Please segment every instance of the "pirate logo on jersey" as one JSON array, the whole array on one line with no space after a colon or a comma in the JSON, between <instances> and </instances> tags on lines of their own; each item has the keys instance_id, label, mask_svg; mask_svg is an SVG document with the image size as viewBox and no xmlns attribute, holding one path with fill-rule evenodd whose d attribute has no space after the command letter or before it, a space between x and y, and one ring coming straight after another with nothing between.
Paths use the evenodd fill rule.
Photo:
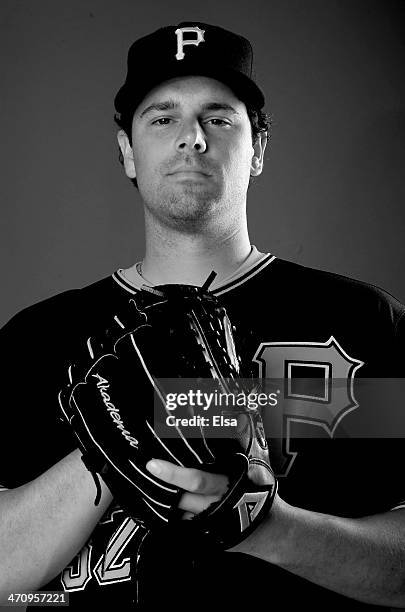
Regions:
<instances>
[{"instance_id":1,"label":"pirate logo on jersey","mask_svg":"<svg viewBox=\"0 0 405 612\"><path fill-rule=\"evenodd\" d=\"M260 377L269 381L270 385L277 386L280 399L276 409L263 411L262 416L267 435L274 440L272 447L277 446L280 463L277 468L277 476L287 476L297 454L290 451L291 427L293 423L304 423L311 426L311 435L317 436L312 427L322 428L332 438L338 425L347 414L359 406L353 394L354 374L364 363L348 355L336 339L332 336L325 342L269 342L260 344L253 360L259 365Z\"/></svg>"}]
</instances>

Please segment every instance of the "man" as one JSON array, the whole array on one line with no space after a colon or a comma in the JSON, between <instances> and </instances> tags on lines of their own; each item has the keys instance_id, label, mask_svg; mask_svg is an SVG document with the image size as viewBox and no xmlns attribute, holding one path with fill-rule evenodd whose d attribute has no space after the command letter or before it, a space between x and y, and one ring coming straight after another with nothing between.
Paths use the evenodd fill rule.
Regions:
<instances>
[{"instance_id":1,"label":"man","mask_svg":"<svg viewBox=\"0 0 405 612\"><path fill-rule=\"evenodd\" d=\"M116 96L119 145L126 174L136 184L144 204L146 248L143 261L83 289L69 291L19 313L1 330L6 386L3 413L6 435L1 452L0 595L35 589L67 591L73 610L112 604L120 610L133 609L144 580L169 606L242 607L254 604L294 611L300 604L310 609L356 609L405 606L405 490L393 466L402 464L402 443L395 441L356 440L337 434L360 418L367 420L367 406L355 402L352 383L359 377L403 377L401 342L404 331L404 307L383 291L363 283L284 262L251 246L247 230L246 198L250 180L261 173L266 142L263 94L252 79L252 50L247 40L224 30L199 22L166 27L136 42L129 51L127 80ZM279 477L279 493L266 520L252 535L230 552L197 561L191 574L173 573L170 566L182 561L163 541L151 576L137 575L137 562L147 530L118 507L103 482L100 505L94 506L94 480L83 464L72 435L61 423L55 398L65 376L64 365L74 359L84 339L90 337L119 306L145 284L179 283L201 285L213 269L218 273L211 290L222 299L236 328L245 358L253 361L260 377L288 378L292 384L277 432L270 431L272 464ZM150 472L185 489L179 505L187 520L225 494L227 476L175 466L156 457L147 464ZM335 405L335 397L309 397L292 385L302 377L303 368L326 384L331 379L348 379ZM13 419L12 407L25 418Z\"/></svg>"}]
</instances>

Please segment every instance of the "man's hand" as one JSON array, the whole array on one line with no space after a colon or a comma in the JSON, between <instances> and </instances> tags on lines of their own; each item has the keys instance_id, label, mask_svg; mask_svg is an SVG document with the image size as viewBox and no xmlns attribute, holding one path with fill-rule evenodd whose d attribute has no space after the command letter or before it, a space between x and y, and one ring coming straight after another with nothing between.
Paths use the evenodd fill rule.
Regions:
<instances>
[{"instance_id":1,"label":"man's hand","mask_svg":"<svg viewBox=\"0 0 405 612\"><path fill-rule=\"evenodd\" d=\"M219 500L227 490L229 483L228 477L224 475L205 472L197 469L183 468L164 460L159 460L153 459L147 463L146 468L150 473L169 484L172 484L187 491L181 498L179 505L180 509L184 510L183 519L190 519L194 515L199 513L206 509L210 504Z\"/></svg>"},{"instance_id":2,"label":"man's hand","mask_svg":"<svg viewBox=\"0 0 405 612\"><path fill-rule=\"evenodd\" d=\"M404 575L405 557L403 542L405 534L405 510L398 510L360 519L348 519L312 512L289 505L276 494L268 520L263 521L259 528L240 544L232 548L232 552L242 552L255 556L286 569L314 583L360 601L379 605L404 607L405 603ZM188 492L182 496L179 506L185 511L184 518L189 518L207 508L209 504L220 499L227 490L228 480L224 475L207 473L196 469L182 468L163 460L151 460L146 466L149 471L168 483L174 484Z\"/></svg>"}]
</instances>

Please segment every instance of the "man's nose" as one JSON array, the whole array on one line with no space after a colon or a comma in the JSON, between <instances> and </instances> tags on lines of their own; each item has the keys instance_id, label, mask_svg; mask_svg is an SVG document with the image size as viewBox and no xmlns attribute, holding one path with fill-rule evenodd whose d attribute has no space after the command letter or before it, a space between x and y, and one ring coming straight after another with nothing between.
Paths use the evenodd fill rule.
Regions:
<instances>
[{"instance_id":1,"label":"man's nose","mask_svg":"<svg viewBox=\"0 0 405 612\"><path fill-rule=\"evenodd\" d=\"M177 150L183 152L189 150L189 151L193 150L202 153L206 151L207 145L205 135L198 121L190 122L184 125L177 138L176 145Z\"/></svg>"}]
</instances>

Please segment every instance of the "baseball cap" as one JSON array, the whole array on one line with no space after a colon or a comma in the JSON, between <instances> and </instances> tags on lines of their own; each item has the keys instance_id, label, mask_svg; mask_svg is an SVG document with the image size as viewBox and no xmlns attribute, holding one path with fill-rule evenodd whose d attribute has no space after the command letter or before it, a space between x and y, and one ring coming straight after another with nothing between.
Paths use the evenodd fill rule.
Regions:
<instances>
[{"instance_id":1,"label":"baseball cap","mask_svg":"<svg viewBox=\"0 0 405 612\"><path fill-rule=\"evenodd\" d=\"M131 46L128 53L126 80L115 97L115 107L118 113L123 114L134 111L149 91L162 82L176 77L192 75L205 76L217 79L230 87L239 99L260 109L264 106L264 95L253 79L253 50L249 41L244 37L219 27L199 22L183 22L177 25L163 27L152 33L135 41Z\"/></svg>"}]
</instances>

